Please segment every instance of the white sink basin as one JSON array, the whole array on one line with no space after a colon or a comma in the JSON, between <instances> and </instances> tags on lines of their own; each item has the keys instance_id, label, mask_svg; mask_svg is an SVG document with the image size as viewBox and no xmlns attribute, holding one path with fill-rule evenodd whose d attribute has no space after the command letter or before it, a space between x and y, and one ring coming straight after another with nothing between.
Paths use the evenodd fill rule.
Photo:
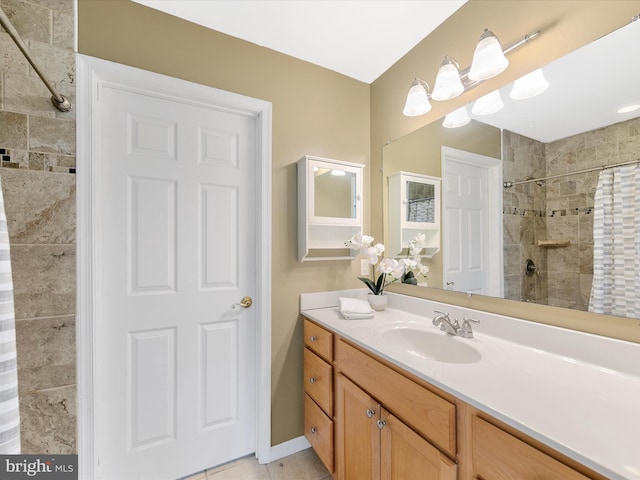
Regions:
<instances>
[{"instance_id":1,"label":"white sink basin","mask_svg":"<svg viewBox=\"0 0 640 480\"><path fill-rule=\"evenodd\" d=\"M458 338L439 331L431 332L423 329L411 327L396 327L382 330L381 334L386 347L405 351L412 355L419 357L446 363L468 364L478 362L482 357L481 353L468 343L467 339Z\"/></svg>"}]
</instances>

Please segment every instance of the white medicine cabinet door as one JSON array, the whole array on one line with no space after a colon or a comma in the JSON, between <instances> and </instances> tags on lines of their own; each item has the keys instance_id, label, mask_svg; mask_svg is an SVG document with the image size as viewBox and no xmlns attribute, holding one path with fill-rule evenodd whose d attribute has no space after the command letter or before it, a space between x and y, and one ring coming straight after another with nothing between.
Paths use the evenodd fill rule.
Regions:
<instances>
[{"instance_id":1,"label":"white medicine cabinet door","mask_svg":"<svg viewBox=\"0 0 640 480\"><path fill-rule=\"evenodd\" d=\"M363 165L319 157L306 156L298 161L298 256L300 261L352 259L353 256L345 244L351 237L362 230L363 204Z\"/></svg>"},{"instance_id":2,"label":"white medicine cabinet door","mask_svg":"<svg viewBox=\"0 0 640 480\"><path fill-rule=\"evenodd\" d=\"M426 238L426 244L423 255L431 259L440 249L441 209L441 178L406 172L399 172L388 178L389 206L389 220L390 254L397 256L403 256L409 244L418 234L424 234Z\"/></svg>"}]
</instances>

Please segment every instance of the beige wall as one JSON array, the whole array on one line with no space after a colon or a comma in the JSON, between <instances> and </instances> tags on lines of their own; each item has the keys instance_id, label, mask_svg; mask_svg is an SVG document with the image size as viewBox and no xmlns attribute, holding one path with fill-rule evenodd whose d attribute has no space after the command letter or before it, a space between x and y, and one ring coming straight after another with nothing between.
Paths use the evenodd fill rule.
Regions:
<instances>
[{"instance_id":1,"label":"beige wall","mask_svg":"<svg viewBox=\"0 0 640 480\"><path fill-rule=\"evenodd\" d=\"M273 159L272 344L272 443L277 444L298 436L303 433L302 374L303 359L302 326L298 317L299 293L361 287L349 261L297 263L297 236L296 160L307 154L369 165L369 86L325 69L175 18L129 1L80 0L78 7L79 49L80 53L180 78L272 102L273 106ZM365 185L369 185L369 168L365 168ZM370 215L365 207L365 220Z\"/></svg>"},{"instance_id":2,"label":"beige wall","mask_svg":"<svg viewBox=\"0 0 640 480\"><path fill-rule=\"evenodd\" d=\"M384 145L440 118L451 111L513 81L517 78L562 56L628 23L633 16L639 13L640 5L637 0L541 0L537 1L519 0L470 0L445 22L415 47L371 85L371 186L370 205L373 236L380 235L383 229L382 211L382 151ZM463 68L470 65L474 47L480 34L485 27L495 31L504 48L538 29L543 33L536 39L509 55L510 66L504 73L455 99L445 102L432 102L433 110L424 116L411 118L402 115L402 110L411 81L417 76L433 85L439 65L445 55L453 56ZM639 322L556 308L481 297L468 298L462 294L426 289L413 289L407 286L392 285L389 290L460 304L472 308L489 310L542 322L558 324L606 335L640 341Z\"/></svg>"},{"instance_id":3,"label":"beige wall","mask_svg":"<svg viewBox=\"0 0 640 480\"><path fill-rule=\"evenodd\" d=\"M189 23L125 0L78 0L78 40L81 53L270 101L273 105L273 282L272 443L276 444L302 435L302 335L298 312L298 293L362 287L356 279L355 262L315 262L300 264L296 261L296 202L295 161L306 154L340 159L366 164L365 185L365 230L382 239L382 176L378 171L381 166L383 145L435 120L447 112L618 27L638 11L638 1L488 1L472 0L370 86L318 67ZM537 29L545 31L539 39L510 56L511 68L504 74L455 100L436 105L429 115L413 119L402 116L401 112L407 90L414 75L433 83L437 67L445 54L453 55L463 66L470 64L474 44L485 25L494 30L506 45ZM474 301L472 307L492 308L492 302ZM514 304L512 314L521 312L522 304ZM600 318L589 318L588 322L597 327Z\"/></svg>"}]
</instances>

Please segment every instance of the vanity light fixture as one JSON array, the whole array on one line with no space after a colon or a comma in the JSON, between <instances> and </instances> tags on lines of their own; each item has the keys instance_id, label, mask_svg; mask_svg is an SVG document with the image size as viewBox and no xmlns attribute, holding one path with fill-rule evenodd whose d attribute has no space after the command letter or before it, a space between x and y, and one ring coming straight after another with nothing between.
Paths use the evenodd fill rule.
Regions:
<instances>
[{"instance_id":1,"label":"vanity light fixture","mask_svg":"<svg viewBox=\"0 0 640 480\"><path fill-rule=\"evenodd\" d=\"M448 100L457 97L465 91L460 77L459 66L457 62L448 56L445 56L441 64L437 75L433 92L431 96L434 100L441 101Z\"/></svg>"},{"instance_id":2,"label":"vanity light fixture","mask_svg":"<svg viewBox=\"0 0 640 480\"><path fill-rule=\"evenodd\" d=\"M403 111L404 116L420 116L430 111L432 107L429 101L428 94L429 87L427 83L416 77L412 83L406 101Z\"/></svg>"},{"instance_id":3,"label":"vanity light fixture","mask_svg":"<svg viewBox=\"0 0 640 480\"><path fill-rule=\"evenodd\" d=\"M431 110L429 98L440 101L452 99L473 88L482 82L497 75L506 69L509 63L506 57L509 53L539 36L540 31L533 32L503 50L496 36L486 28L479 41L475 51L471 67L461 70L456 62L450 56L445 56L437 75L433 93L429 95L427 83L417 78L412 82L403 111L404 116L417 116L425 114Z\"/></svg>"},{"instance_id":4,"label":"vanity light fixture","mask_svg":"<svg viewBox=\"0 0 640 480\"><path fill-rule=\"evenodd\" d=\"M549 86L548 82L545 78L541 69L538 69L516 80L510 93L510 97L516 100L520 100L532 98L546 91Z\"/></svg>"},{"instance_id":5,"label":"vanity light fixture","mask_svg":"<svg viewBox=\"0 0 640 480\"><path fill-rule=\"evenodd\" d=\"M331 171L331 175L334 176L345 176L346 174L347 173L343 170L332 169Z\"/></svg>"},{"instance_id":6,"label":"vanity light fixture","mask_svg":"<svg viewBox=\"0 0 640 480\"><path fill-rule=\"evenodd\" d=\"M485 28L485 29L479 40L474 53L471 68L468 74L469 79L476 81L483 81L494 77L503 72L509 64L498 39L493 32Z\"/></svg>"},{"instance_id":7,"label":"vanity light fixture","mask_svg":"<svg viewBox=\"0 0 640 480\"><path fill-rule=\"evenodd\" d=\"M495 90L490 93L476 100L472 109L472 113L475 115L489 115L498 112L505 106L501 98L499 90Z\"/></svg>"},{"instance_id":8,"label":"vanity light fixture","mask_svg":"<svg viewBox=\"0 0 640 480\"><path fill-rule=\"evenodd\" d=\"M444 128L458 128L464 126L470 122L470 118L466 109L466 105L460 108L446 115L446 116L442 124Z\"/></svg>"}]
</instances>

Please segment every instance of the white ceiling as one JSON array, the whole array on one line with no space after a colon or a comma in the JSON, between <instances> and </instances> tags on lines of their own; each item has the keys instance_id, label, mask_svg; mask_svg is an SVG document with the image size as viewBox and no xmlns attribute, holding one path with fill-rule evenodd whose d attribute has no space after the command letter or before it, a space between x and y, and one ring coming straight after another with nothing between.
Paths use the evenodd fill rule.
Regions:
<instances>
[{"instance_id":1,"label":"white ceiling","mask_svg":"<svg viewBox=\"0 0 640 480\"><path fill-rule=\"evenodd\" d=\"M371 83L376 79L467 1L464 0L240 0L133 0L133 1L221 32L338 72L366 83Z\"/></svg>"},{"instance_id":2,"label":"white ceiling","mask_svg":"<svg viewBox=\"0 0 640 480\"><path fill-rule=\"evenodd\" d=\"M464 0L132 0L147 6L221 32L338 72L366 83L371 83L464 4ZM545 143L640 116L640 111L623 115L615 113L619 107L633 103L640 103L640 64L636 61L640 56L640 20L542 68L550 84L549 90L534 99L514 101L509 98L510 85L500 90L506 108L489 116L471 116L476 120L509 130ZM426 79L432 84L435 79Z\"/></svg>"}]
</instances>

